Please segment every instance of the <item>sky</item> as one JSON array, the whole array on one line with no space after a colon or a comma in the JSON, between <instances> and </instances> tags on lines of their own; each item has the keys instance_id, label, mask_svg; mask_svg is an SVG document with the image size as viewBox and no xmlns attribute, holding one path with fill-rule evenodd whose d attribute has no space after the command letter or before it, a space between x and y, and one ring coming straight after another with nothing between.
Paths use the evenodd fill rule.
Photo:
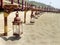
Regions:
<instances>
[{"instance_id":1,"label":"sky","mask_svg":"<svg viewBox=\"0 0 60 45\"><path fill-rule=\"evenodd\" d=\"M56 8L59 8L60 10L60 0L28 0L31 1L35 1L40 2L45 4L50 5Z\"/></svg>"}]
</instances>

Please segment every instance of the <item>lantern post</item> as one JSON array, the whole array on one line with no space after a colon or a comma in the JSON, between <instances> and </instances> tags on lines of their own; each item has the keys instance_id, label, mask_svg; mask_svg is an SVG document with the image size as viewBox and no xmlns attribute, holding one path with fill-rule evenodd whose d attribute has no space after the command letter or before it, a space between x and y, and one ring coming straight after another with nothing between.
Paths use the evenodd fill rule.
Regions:
<instances>
[{"instance_id":1,"label":"lantern post","mask_svg":"<svg viewBox=\"0 0 60 45\"><path fill-rule=\"evenodd\" d=\"M16 18L15 16L13 23L12 21L13 27L13 35L17 37L20 37L21 33L20 31L20 27L22 23L18 13L18 10L16 13Z\"/></svg>"}]
</instances>

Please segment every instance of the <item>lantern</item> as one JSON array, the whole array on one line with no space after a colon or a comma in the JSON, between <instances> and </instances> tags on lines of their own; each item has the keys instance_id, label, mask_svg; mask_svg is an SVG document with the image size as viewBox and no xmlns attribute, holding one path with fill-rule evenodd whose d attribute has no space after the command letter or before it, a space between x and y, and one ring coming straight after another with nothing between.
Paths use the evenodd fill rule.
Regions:
<instances>
[{"instance_id":1,"label":"lantern","mask_svg":"<svg viewBox=\"0 0 60 45\"><path fill-rule=\"evenodd\" d=\"M21 20L19 16L18 17L18 12L17 10L16 17L14 19L13 23L12 21L13 25L13 35L16 36L20 36L21 32L20 34L20 30Z\"/></svg>"},{"instance_id":2,"label":"lantern","mask_svg":"<svg viewBox=\"0 0 60 45\"><path fill-rule=\"evenodd\" d=\"M38 19L38 14L36 10L35 15L35 19Z\"/></svg>"},{"instance_id":3,"label":"lantern","mask_svg":"<svg viewBox=\"0 0 60 45\"><path fill-rule=\"evenodd\" d=\"M32 13L30 23L34 23L35 21L34 17L35 17Z\"/></svg>"}]
</instances>

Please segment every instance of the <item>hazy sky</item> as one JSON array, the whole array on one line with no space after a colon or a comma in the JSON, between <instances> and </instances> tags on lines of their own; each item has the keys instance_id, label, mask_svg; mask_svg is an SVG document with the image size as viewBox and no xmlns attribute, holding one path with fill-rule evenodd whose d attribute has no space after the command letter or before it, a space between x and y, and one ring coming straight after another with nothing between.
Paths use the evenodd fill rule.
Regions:
<instances>
[{"instance_id":1,"label":"hazy sky","mask_svg":"<svg viewBox=\"0 0 60 45\"><path fill-rule=\"evenodd\" d=\"M56 8L60 8L60 0L29 0L31 1L35 1L47 4L48 5L50 5Z\"/></svg>"}]
</instances>

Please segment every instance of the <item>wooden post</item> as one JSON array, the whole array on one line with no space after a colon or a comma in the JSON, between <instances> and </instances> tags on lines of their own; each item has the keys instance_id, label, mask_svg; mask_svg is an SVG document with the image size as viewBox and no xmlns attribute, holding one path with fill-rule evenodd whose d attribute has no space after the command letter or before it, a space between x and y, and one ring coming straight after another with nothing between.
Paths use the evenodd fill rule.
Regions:
<instances>
[{"instance_id":1,"label":"wooden post","mask_svg":"<svg viewBox=\"0 0 60 45\"><path fill-rule=\"evenodd\" d=\"M25 3L25 7L24 18L24 23L26 23L26 11L27 13L26 8L26 0Z\"/></svg>"},{"instance_id":2,"label":"wooden post","mask_svg":"<svg viewBox=\"0 0 60 45\"><path fill-rule=\"evenodd\" d=\"M7 36L7 31L8 33L7 28L7 16L10 15L6 12L4 12L4 36Z\"/></svg>"},{"instance_id":3,"label":"wooden post","mask_svg":"<svg viewBox=\"0 0 60 45\"><path fill-rule=\"evenodd\" d=\"M33 14L33 10L31 10L31 14L30 18L31 16L30 23L34 23L35 22L34 18L35 16Z\"/></svg>"},{"instance_id":4,"label":"wooden post","mask_svg":"<svg viewBox=\"0 0 60 45\"><path fill-rule=\"evenodd\" d=\"M35 15L37 15L37 11L36 10ZM35 10L37 8L35 5Z\"/></svg>"},{"instance_id":5,"label":"wooden post","mask_svg":"<svg viewBox=\"0 0 60 45\"><path fill-rule=\"evenodd\" d=\"M2 3L1 4L3 9L3 0L1 0Z\"/></svg>"},{"instance_id":6,"label":"wooden post","mask_svg":"<svg viewBox=\"0 0 60 45\"><path fill-rule=\"evenodd\" d=\"M33 16L33 11L31 9L31 19Z\"/></svg>"},{"instance_id":7,"label":"wooden post","mask_svg":"<svg viewBox=\"0 0 60 45\"><path fill-rule=\"evenodd\" d=\"M11 4L13 4L13 0L11 0Z\"/></svg>"},{"instance_id":8,"label":"wooden post","mask_svg":"<svg viewBox=\"0 0 60 45\"><path fill-rule=\"evenodd\" d=\"M20 4L19 0L18 0L18 4Z\"/></svg>"},{"instance_id":9,"label":"wooden post","mask_svg":"<svg viewBox=\"0 0 60 45\"><path fill-rule=\"evenodd\" d=\"M26 12L28 11L25 11L24 14L24 23L26 23Z\"/></svg>"},{"instance_id":10,"label":"wooden post","mask_svg":"<svg viewBox=\"0 0 60 45\"><path fill-rule=\"evenodd\" d=\"M0 5L2 9L3 7L3 0L0 0Z\"/></svg>"},{"instance_id":11,"label":"wooden post","mask_svg":"<svg viewBox=\"0 0 60 45\"><path fill-rule=\"evenodd\" d=\"M23 11L24 4L24 0L22 0L22 9Z\"/></svg>"},{"instance_id":12,"label":"wooden post","mask_svg":"<svg viewBox=\"0 0 60 45\"><path fill-rule=\"evenodd\" d=\"M40 15L40 5L39 7L39 11L38 11Z\"/></svg>"},{"instance_id":13,"label":"wooden post","mask_svg":"<svg viewBox=\"0 0 60 45\"><path fill-rule=\"evenodd\" d=\"M29 17L33 18L34 17L33 12L34 12L33 9L33 5L31 5L31 16Z\"/></svg>"}]
</instances>

